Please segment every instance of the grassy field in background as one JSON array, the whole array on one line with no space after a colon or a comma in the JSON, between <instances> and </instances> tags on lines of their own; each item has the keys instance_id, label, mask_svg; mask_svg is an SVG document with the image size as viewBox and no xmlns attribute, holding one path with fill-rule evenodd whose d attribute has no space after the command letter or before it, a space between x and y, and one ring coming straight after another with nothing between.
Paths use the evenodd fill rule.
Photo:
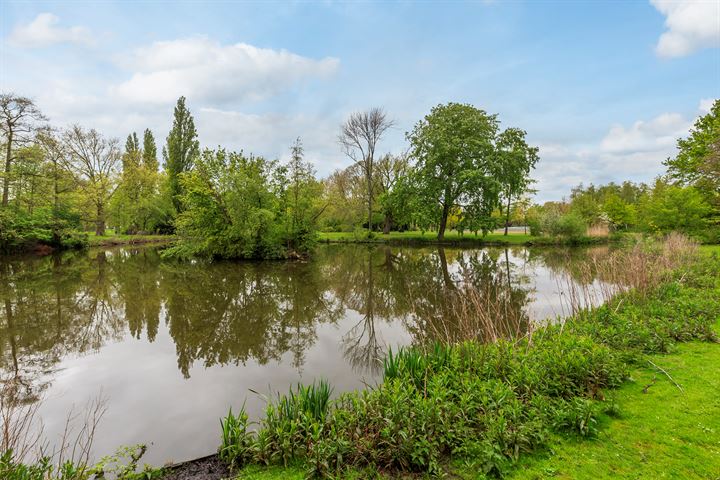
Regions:
<instances>
[{"instance_id":1,"label":"grassy field in background","mask_svg":"<svg viewBox=\"0 0 720 480\"><path fill-rule=\"evenodd\" d=\"M130 235L116 234L112 233L112 230L108 230L104 236L98 236L93 232L86 232L88 236L88 243L90 247L101 246L106 246L130 244L157 243L158 242L172 241L176 238L174 236L164 235Z\"/></svg>"},{"instance_id":2,"label":"grassy field in background","mask_svg":"<svg viewBox=\"0 0 720 480\"><path fill-rule=\"evenodd\" d=\"M401 243L433 243L437 242L437 232L427 232L423 233L419 231L406 231L404 232L392 232L386 235L381 233L375 233L374 238L370 239L364 238L365 231L361 234L357 234L353 232L322 232L318 234L320 241L331 242L344 242L353 243L357 242L368 243L390 243L394 242ZM538 238L528 234L511 232L506 236L501 233L491 233L485 236L466 233L462 236L456 231L446 231L444 242L451 243L473 243L480 244L484 243L489 244L499 243L508 244L525 244L538 240Z\"/></svg>"}]
</instances>

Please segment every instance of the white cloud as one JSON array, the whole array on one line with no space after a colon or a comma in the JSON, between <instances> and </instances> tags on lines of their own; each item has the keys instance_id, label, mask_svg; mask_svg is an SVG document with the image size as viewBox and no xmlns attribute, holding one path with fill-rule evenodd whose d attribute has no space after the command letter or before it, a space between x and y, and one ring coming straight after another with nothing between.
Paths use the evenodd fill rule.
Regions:
<instances>
[{"instance_id":1,"label":"white cloud","mask_svg":"<svg viewBox=\"0 0 720 480\"><path fill-rule=\"evenodd\" d=\"M93 44L93 38L90 31L86 28L81 26L76 26L65 28L58 26L59 22L59 18L55 15L51 13L40 13L34 20L27 24L23 25L18 25L10 34L8 38L8 42L13 45L20 47L33 48L50 46L55 44L68 43L88 46Z\"/></svg>"},{"instance_id":2,"label":"white cloud","mask_svg":"<svg viewBox=\"0 0 720 480\"><path fill-rule=\"evenodd\" d=\"M537 201L558 200L569 195L571 187L581 184L603 184L612 181L619 183L625 180L640 182L652 182L653 178L665 172L663 161L676 153L676 139L686 136L695 119L689 119L678 113L663 113L650 120L640 120L627 127L620 124L612 125L603 138L585 144L567 145L553 143L540 145L540 164L535 173L538 192ZM714 99L704 99L699 102L698 115L706 114Z\"/></svg>"},{"instance_id":3,"label":"white cloud","mask_svg":"<svg viewBox=\"0 0 720 480\"><path fill-rule=\"evenodd\" d=\"M699 109L701 113L706 114L710 112L713 105L718 99L711 98L707 98L705 99L701 99L700 102Z\"/></svg>"},{"instance_id":4,"label":"white cloud","mask_svg":"<svg viewBox=\"0 0 720 480\"><path fill-rule=\"evenodd\" d=\"M247 100L260 100L276 94L308 78L329 76L338 69L339 60L329 57L318 60L305 57L283 50L260 48L243 43L223 45L204 36L158 42L138 49L120 61L121 65L134 72L130 79L112 88L111 92L127 100L139 102L162 103L171 102L184 95L197 101L215 104Z\"/></svg>"},{"instance_id":5,"label":"white cloud","mask_svg":"<svg viewBox=\"0 0 720 480\"><path fill-rule=\"evenodd\" d=\"M628 128L621 125L613 125L601 143L601 151L615 153L648 152L666 148L674 145L677 138L686 132L690 126L690 122L679 113L664 113L649 121L638 121Z\"/></svg>"},{"instance_id":6,"label":"white cloud","mask_svg":"<svg viewBox=\"0 0 720 480\"><path fill-rule=\"evenodd\" d=\"M320 175L326 175L336 168L348 166L348 161L342 154L336 140L340 119L324 116L279 113L253 114L209 108L201 108L195 116L197 128L201 135L201 143L206 146L213 147L220 145L229 149L264 156L271 159L279 158L286 161L289 157L290 145L299 135L304 145L307 159L313 163Z\"/></svg>"},{"instance_id":7,"label":"white cloud","mask_svg":"<svg viewBox=\"0 0 720 480\"><path fill-rule=\"evenodd\" d=\"M657 55L664 57L678 57L685 56L699 49L707 47L720 47L720 3L716 0L651 0L651 4L666 17L665 25L668 29L659 38L656 48Z\"/></svg>"}]
</instances>

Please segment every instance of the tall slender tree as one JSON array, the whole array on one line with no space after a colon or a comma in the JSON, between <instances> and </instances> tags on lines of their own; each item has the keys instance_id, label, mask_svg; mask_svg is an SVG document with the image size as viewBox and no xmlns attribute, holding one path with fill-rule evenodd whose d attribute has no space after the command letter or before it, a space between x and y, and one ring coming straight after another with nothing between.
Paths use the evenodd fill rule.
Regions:
<instances>
[{"instance_id":1,"label":"tall slender tree","mask_svg":"<svg viewBox=\"0 0 720 480\"><path fill-rule=\"evenodd\" d=\"M15 147L31 140L33 132L38 122L45 121L45 117L31 99L13 94L9 93L0 95L0 131L4 135L5 153L5 162L3 176L3 183L2 206L6 207L9 201L10 181L12 164L15 159Z\"/></svg>"},{"instance_id":2,"label":"tall slender tree","mask_svg":"<svg viewBox=\"0 0 720 480\"><path fill-rule=\"evenodd\" d=\"M372 218L374 190L375 151L378 143L386 131L394 125L394 121L388 118L383 109L379 108L373 108L367 111L353 113L341 127L341 132L339 136L339 141L348 157L360 166L364 175L366 186L366 197L368 217L368 228L371 233L373 231Z\"/></svg>"},{"instance_id":3,"label":"tall slender tree","mask_svg":"<svg viewBox=\"0 0 720 480\"><path fill-rule=\"evenodd\" d=\"M165 163L165 168L168 174L169 189L175 208L179 213L182 209L182 203L180 199L182 188L179 180L182 173L190 170L199 155L199 141L193 118L185 103L185 97L180 97L175 105L173 126L167 138L166 146L163 152Z\"/></svg>"},{"instance_id":4,"label":"tall slender tree","mask_svg":"<svg viewBox=\"0 0 720 480\"><path fill-rule=\"evenodd\" d=\"M149 170L157 173L158 169L157 148L153 133L150 129L146 129L143 136L142 159L144 166Z\"/></svg>"}]
</instances>

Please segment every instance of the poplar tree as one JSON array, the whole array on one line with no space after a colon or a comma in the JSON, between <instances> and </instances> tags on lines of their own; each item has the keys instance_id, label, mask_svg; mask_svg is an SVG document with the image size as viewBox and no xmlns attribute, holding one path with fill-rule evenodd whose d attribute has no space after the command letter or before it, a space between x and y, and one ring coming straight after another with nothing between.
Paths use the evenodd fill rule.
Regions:
<instances>
[{"instance_id":1,"label":"poplar tree","mask_svg":"<svg viewBox=\"0 0 720 480\"><path fill-rule=\"evenodd\" d=\"M183 209L180 197L182 193L182 188L180 182L180 175L190 170L199 155L199 141L193 118L186 106L184 97L179 97L174 112L173 126L168 136L163 153L165 164L165 169L168 175L169 189L175 209L179 212Z\"/></svg>"}]
</instances>

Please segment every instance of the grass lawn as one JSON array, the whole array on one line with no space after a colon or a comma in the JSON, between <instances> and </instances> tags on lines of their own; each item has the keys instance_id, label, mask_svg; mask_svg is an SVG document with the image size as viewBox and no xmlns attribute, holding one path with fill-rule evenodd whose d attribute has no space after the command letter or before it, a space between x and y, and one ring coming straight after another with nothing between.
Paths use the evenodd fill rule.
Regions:
<instances>
[{"instance_id":1,"label":"grass lawn","mask_svg":"<svg viewBox=\"0 0 720 480\"><path fill-rule=\"evenodd\" d=\"M89 246L105 246L129 244L152 243L157 242L170 241L174 240L175 237L167 235L128 235L111 233L113 230L107 230L105 236L98 236L93 232L85 232L88 236Z\"/></svg>"},{"instance_id":2,"label":"grass lawn","mask_svg":"<svg viewBox=\"0 0 720 480\"><path fill-rule=\"evenodd\" d=\"M432 243L437 241L437 232L427 232L423 233L419 231L408 231L404 232L392 232L386 235L377 232L372 240L365 239L360 236L356 236L355 232L323 232L319 233L319 240L330 242L345 242L390 243L394 242L401 243L405 242L412 243ZM491 243L524 244L539 239L528 234L511 232L506 236L501 233L491 233L485 236L466 233L462 236L456 231L448 231L445 235L445 242L451 243L456 242L479 243Z\"/></svg>"},{"instance_id":3,"label":"grass lawn","mask_svg":"<svg viewBox=\"0 0 720 480\"><path fill-rule=\"evenodd\" d=\"M704 251L710 253L715 253L720 254L720 245L704 245L700 246L701 251Z\"/></svg>"},{"instance_id":4,"label":"grass lawn","mask_svg":"<svg viewBox=\"0 0 720 480\"><path fill-rule=\"evenodd\" d=\"M631 381L612 394L620 409L620 418L603 418L601 431L597 439L582 441L557 439L547 452L525 458L508 478L522 480L553 478L581 480L626 479L720 479L720 376L717 368L720 363L720 345L705 343L680 344L676 354L651 357L651 361L668 372L683 389L679 390L666 375L653 367L638 369L633 372Z\"/></svg>"}]
</instances>

